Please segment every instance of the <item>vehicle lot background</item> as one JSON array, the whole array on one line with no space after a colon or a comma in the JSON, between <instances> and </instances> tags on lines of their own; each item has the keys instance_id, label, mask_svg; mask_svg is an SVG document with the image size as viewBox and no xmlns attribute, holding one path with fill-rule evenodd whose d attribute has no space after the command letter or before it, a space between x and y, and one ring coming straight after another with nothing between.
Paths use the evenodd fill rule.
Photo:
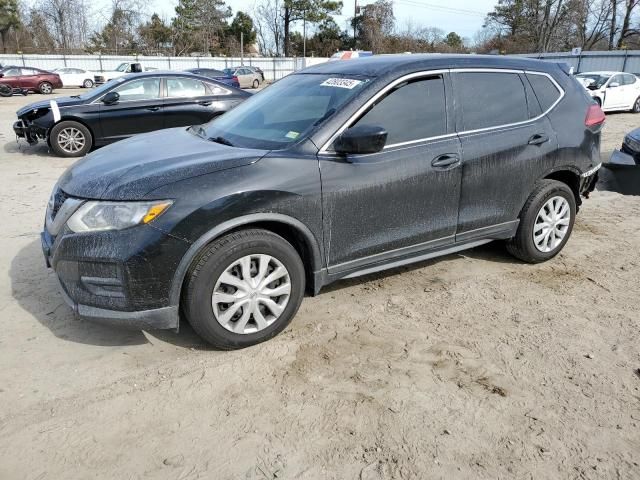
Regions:
<instances>
[{"instance_id":1,"label":"vehicle lot background","mask_svg":"<svg viewBox=\"0 0 640 480\"><path fill-rule=\"evenodd\" d=\"M38 242L47 198L58 176L75 160L50 157L45 146L16 145L11 128L16 108L41 97L0 99L0 366L0 479L151 478L191 479L390 478L640 478L640 243L640 197L626 197L610 192L597 192L584 204L568 246L553 262L527 266L510 257L496 244L381 274L341 282L306 300L293 323L283 334L260 346L236 352L212 352L184 323L180 333L123 331L75 320L57 292L53 275L45 269ZM640 115L609 114L604 135L604 159L640 120Z\"/></svg>"}]
</instances>

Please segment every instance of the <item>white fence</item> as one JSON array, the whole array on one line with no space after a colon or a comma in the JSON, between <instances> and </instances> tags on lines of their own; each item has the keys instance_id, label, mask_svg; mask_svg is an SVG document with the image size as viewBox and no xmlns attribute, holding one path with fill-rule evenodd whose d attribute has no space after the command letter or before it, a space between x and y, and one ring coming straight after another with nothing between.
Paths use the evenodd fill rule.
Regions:
<instances>
[{"instance_id":1,"label":"white fence","mask_svg":"<svg viewBox=\"0 0 640 480\"><path fill-rule=\"evenodd\" d=\"M41 55L31 54L26 55L16 54L0 54L0 64L7 65L29 66L49 70L65 67L74 67L97 71L113 70L120 64L124 62L138 62L145 66L166 70L174 70L179 71L192 68L209 68L222 69L241 65L241 58L237 57L173 57L151 56L113 56L91 55L61 55L45 54ZM316 64L327 62L327 58L312 57L302 58L259 58L245 57L242 61L244 65L256 66L262 69L267 80L275 81L297 70Z\"/></svg>"},{"instance_id":2,"label":"white fence","mask_svg":"<svg viewBox=\"0 0 640 480\"><path fill-rule=\"evenodd\" d=\"M640 74L640 50L625 50L623 51L586 51L582 52L578 55L574 55L570 52L531 54L519 55L527 57L566 63L573 67L576 73L592 71L621 71L629 73Z\"/></svg>"}]
</instances>

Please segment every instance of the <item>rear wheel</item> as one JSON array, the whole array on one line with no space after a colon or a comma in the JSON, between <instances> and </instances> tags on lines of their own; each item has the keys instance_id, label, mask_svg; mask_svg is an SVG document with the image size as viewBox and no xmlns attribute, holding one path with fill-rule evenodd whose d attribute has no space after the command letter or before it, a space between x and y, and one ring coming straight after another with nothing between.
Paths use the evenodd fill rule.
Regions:
<instances>
[{"instance_id":1,"label":"rear wheel","mask_svg":"<svg viewBox=\"0 0 640 480\"><path fill-rule=\"evenodd\" d=\"M53 91L53 87L51 83L47 82L42 82L38 87L39 92L42 94L51 94Z\"/></svg>"},{"instance_id":2,"label":"rear wheel","mask_svg":"<svg viewBox=\"0 0 640 480\"><path fill-rule=\"evenodd\" d=\"M551 259L560 252L570 237L575 220L576 210L576 202L572 190L564 183L554 180L543 180L538 182L522 210L516 236L507 242L507 248L510 253L521 260L531 263L538 263Z\"/></svg>"},{"instance_id":3,"label":"rear wheel","mask_svg":"<svg viewBox=\"0 0 640 480\"><path fill-rule=\"evenodd\" d=\"M297 252L286 240L269 231L253 229L229 234L213 242L195 262L187 276L183 306L186 317L196 332L215 347L227 350L247 347L268 340L282 331L291 321L298 310L303 297L305 286L305 274L302 262Z\"/></svg>"},{"instance_id":4,"label":"rear wheel","mask_svg":"<svg viewBox=\"0 0 640 480\"><path fill-rule=\"evenodd\" d=\"M92 88L94 84L93 80L89 79L85 79L82 86L85 88Z\"/></svg>"},{"instance_id":5,"label":"rear wheel","mask_svg":"<svg viewBox=\"0 0 640 480\"><path fill-rule=\"evenodd\" d=\"M85 155L92 148L92 136L89 130L85 126L80 123L72 121L62 121L54 126L49 133L49 143L56 154L63 157L76 157Z\"/></svg>"},{"instance_id":6,"label":"rear wheel","mask_svg":"<svg viewBox=\"0 0 640 480\"><path fill-rule=\"evenodd\" d=\"M256 79L254 80L252 85L254 89L257 89L258 88L260 84L259 80Z\"/></svg>"},{"instance_id":7,"label":"rear wheel","mask_svg":"<svg viewBox=\"0 0 640 480\"><path fill-rule=\"evenodd\" d=\"M639 97L635 100L632 110L633 113L640 113L640 97Z\"/></svg>"}]
</instances>

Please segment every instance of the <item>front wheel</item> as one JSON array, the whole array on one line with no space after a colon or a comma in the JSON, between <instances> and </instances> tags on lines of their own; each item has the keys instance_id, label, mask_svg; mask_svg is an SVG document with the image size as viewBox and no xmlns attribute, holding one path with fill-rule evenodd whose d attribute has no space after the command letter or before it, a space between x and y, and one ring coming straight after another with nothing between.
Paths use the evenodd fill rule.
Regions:
<instances>
[{"instance_id":1,"label":"front wheel","mask_svg":"<svg viewBox=\"0 0 640 480\"><path fill-rule=\"evenodd\" d=\"M9 97L13 95L13 91L11 87L5 84L0 84L0 96L5 97Z\"/></svg>"},{"instance_id":2,"label":"front wheel","mask_svg":"<svg viewBox=\"0 0 640 480\"><path fill-rule=\"evenodd\" d=\"M94 84L93 80L89 79L85 79L82 86L84 87L82 88L91 88L95 85Z\"/></svg>"},{"instance_id":3,"label":"front wheel","mask_svg":"<svg viewBox=\"0 0 640 480\"><path fill-rule=\"evenodd\" d=\"M299 255L292 245L278 235L265 230L251 229L229 234L213 242L197 259L187 275L183 305L185 314L192 327L202 338L217 348L228 350L242 348L257 344L271 338L281 332L292 320L299 308L305 289L305 271Z\"/></svg>"},{"instance_id":4,"label":"front wheel","mask_svg":"<svg viewBox=\"0 0 640 480\"><path fill-rule=\"evenodd\" d=\"M576 216L576 201L572 190L564 183L554 180L543 180L537 183L521 212L520 221L516 235L506 243L508 251L518 259L531 263L538 263L551 259L560 252L570 237Z\"/></svg>"},{"instance_id":5,"label":"front wheel","mask_svg":"<svg viewBox=\"0 0 640 480\"><path fill-rule=\"evenodd\" d=\"M47 82L43 82L39 85L38 89L41 94L51 94L53 91L53 87L51 83Z\"/></svg>"},{"instance_id":6,"label":"front wheel","mask_svg":"<svg viewBox=\"0 0 640 480\"><path fill-rule=\"evenodd\" d=\"M62 121L54 126L49 133L49 143L56 154L63 157L75 157L82 156L89 152L92 146L92 137L90 132L85 126L80 123L72 121Z\"/></svg>"},{"instance_id":7,"label":"front wheel","mask_svg":"<svg viewBox=\"0 0 640 480\"><path fill-rule=\"evenodd\" d=\"M635 113L640 113L640 95L635 101L633 106L632 108L632 112Z\"/></svg>"}]
</instances>

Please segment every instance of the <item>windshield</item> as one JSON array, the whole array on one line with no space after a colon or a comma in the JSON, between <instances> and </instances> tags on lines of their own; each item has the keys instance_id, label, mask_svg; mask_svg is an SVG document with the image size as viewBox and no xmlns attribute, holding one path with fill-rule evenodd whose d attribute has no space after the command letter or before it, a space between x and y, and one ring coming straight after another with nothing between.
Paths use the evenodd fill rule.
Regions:
<instances>
[{"instance_id":1,"label":"windshield","mask_svg":"<svg viewBox=\"0 0 640 480\"><path fill-rule=\"evenodd\" d=\"M214 120L196 132L215 141L222 139L225 143L240 147L266 149L280 149L306 137L313 127L332 116L339 108L365 88L370 79L361 77L341 77L323 74L299 74L288 76L248 99L237 107Z\"/></svg>"},{"instance_id":2,"label":"windshield","mask_svg":"<svg viewBox=\"0 0 640 480\"><path fill-rule=\"evenodd\" d=\"M125 72L127 69L129 65L128 63L121 63L116 69L116 71L123 72Z\"/></svg>"},{"instance_id":3,"label":"windshield","mask_svg":"<svg viewBox=\"0 0 640 480\"><path fill-rule=\"evenodd\" d=\"M590 89L598 89L602 87L612 75L590 74L580 74L575 77L582 82L584 86Z\"/></svg>"},{"instance_id":4,"label":"windshield","mask_svg":"<svg viewBox=\"0 0 640 480\"><path fill-rule=\"evenodd\" d=\"M227 68L228 69L224 69L223 72L225 75L232 76L234 75L235 70Z\"/></svg>"}]
</instances>

